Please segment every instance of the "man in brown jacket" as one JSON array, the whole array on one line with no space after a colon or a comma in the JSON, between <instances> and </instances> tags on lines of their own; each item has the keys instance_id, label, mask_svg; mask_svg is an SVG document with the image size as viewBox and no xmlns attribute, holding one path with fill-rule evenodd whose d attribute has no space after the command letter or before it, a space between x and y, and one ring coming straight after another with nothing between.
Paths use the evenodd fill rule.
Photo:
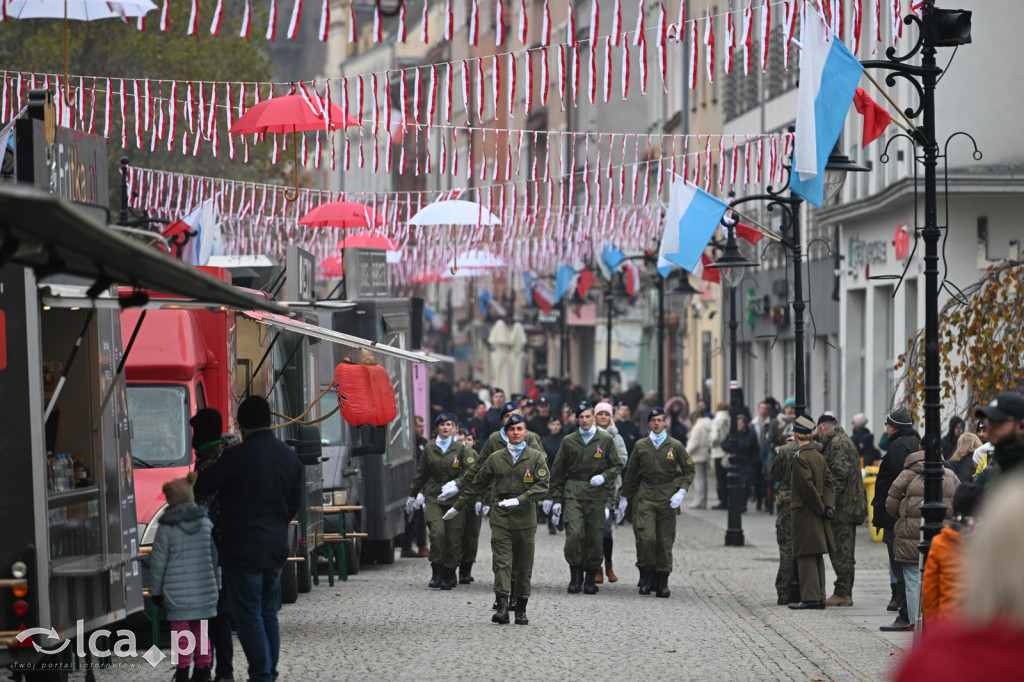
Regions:
<instances>
[{"instance_id":1,"label":"man in brown jacket","mask_svg":"<svg viewBox=\"0 0 1024 682\"><path fill-rule=\"evenodd\" d=\"M790 609L825 609L825 583L823 553L835 551L830 521L834 516L835 495L830 472L823 456L810 442L816 423L805 417L799 417L794 424L793 434L800 447L793 460L791 487L791 520L793 543L793 554L797 562L797 570L800 583L800 602L788 604Z\"/></svg>"}]
</instances>

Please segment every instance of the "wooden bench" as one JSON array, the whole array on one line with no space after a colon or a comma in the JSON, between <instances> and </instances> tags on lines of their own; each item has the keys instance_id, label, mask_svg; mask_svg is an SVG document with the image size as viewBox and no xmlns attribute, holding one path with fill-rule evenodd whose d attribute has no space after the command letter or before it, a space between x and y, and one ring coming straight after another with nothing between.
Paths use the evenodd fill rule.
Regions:
<instances>
[{"instance_id":1,"label":"wooden bench","mask_svg":"<svg viewBox=\"0 0 1024 682\"><path fill-rule=\"evenodd\" d=\"M317 549L325 554L328 562L328 584L333 587L334 581L335 566L337 566L337 573L340 580L347 581L348 576L346 544L353 542L357 538L364 538L369 536L365 533L355 532L345 532L345 513L363 510L363 505L326 505L319 507L311 507L311 509L320 511L324 514L336 513L338 517L338 533L324 533L323 542ZM314 561L312 567L313 584L319 585L318 564Z\"/></svg>"}]
</instances>

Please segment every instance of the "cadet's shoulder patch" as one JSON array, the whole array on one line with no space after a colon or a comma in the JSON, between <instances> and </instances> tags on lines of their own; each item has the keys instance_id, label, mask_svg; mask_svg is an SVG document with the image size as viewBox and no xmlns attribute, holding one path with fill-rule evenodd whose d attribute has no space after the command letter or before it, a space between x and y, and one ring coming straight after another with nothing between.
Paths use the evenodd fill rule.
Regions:
<instances>
[{"instance_id":1,"label":"cadet's shoulder patch","mask_svg":"<svg viewBox=\"0 0 1024 682\"><path fill-rule=\"evenodd\" d=\"M467 464L473 464L475 461L475 457L471 456L467 456L465 460Z\"/></svg>"},{"instance_id":2,"label":"cadet's shoulder patch","mask_svg":"<svg viewBox=\"0 0 1024 682\"><path fill-rule=\"evenodd\" d=\"M693 464L693 461L691 457L687 457L687 464Z\"/></svg>"},{"instance_id":3,"label":"cadet's shoulder patch","mask_svg":"<svg viewBox=\"0 0 1024 682\"><path fill-rule=\"evenodd\" d=\"M543 477L547 476L548 473L546 468L542 467L537 470L537 476L539 477Z\"/></svg>"}]
</instances>

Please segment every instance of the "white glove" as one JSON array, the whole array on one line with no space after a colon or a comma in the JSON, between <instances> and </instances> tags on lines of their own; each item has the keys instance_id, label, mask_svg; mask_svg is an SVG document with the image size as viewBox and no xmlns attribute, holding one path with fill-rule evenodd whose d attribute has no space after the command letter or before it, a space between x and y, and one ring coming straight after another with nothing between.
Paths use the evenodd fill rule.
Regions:
<instances>
[{"instance_id":1,"label":"white glove","mask_svg":"<svg viewBox=\"0 0 1024 682\"><path fill-rule=\"evenodd\" d=\"M552 509L553 501L551 500L544 500L542 504L542 509L545 514L550 514Z\"/></svg>"},{"instance_id":2,"label":"white glove","mask_svg":"<svg viewBox=\"0 0 1024 682\"><path fill-rule=\"evenodd\" d=\"M602 486L605 482L604 476L600 474L593 476L590 480L590 485L596 487Z\"/></svg>"},{"instance_id":3,"label":"white glove","mask_svg":"<svg viewBox=\"0 0 1024 682\"><path fill-rule=\"evenodd\" d=\"M604 510L605 511L605 515L606 521L610 518L610 509L606 507Z\"/></svg>"},{"instance_id":4,"label":"white glove","mask_svg":"<svg viewBox=\"0 0 1024 682\"><path fill-rule=\"evenodd\" d=\"M411 496L407 498L405 505L405 510L407 514L411 514L415 509L415 498Z\"/></svg>"},{"instance_id":5,"label":"white glove","mask_svg":"<svg viewBox=\"0 0 1024 682\"><path fill-rule=\"evenodd\" d=\"M620 496L620 499L617 507L617 511L621 513L624 516L626 510L628 505L628 499Z\"/></svg>"},{"instance_id":6,"label":"white glove","mask_svg":"<svg viewBox=\"0 0 1024 682\"><path fill-rule=\"evenodd\" d=\"M554 503L552 507L551 514L551 520L553 524L557 526L560 521L562 510L562 503Z\"/></svg>"},{"instance_id":7,"label":"white glove","mask_svg":"<svg viewBox=\"0 0 1024 682\"><path fill-rule=\"evenodd\" d=\"M442 519L446 521L455 518L459 513L453 506L443 515Z\"/></svg>"},{"instance_id":8,"label":"white glove","mask_svg":"<svg viewBox=\"0 0 1024 682\"><path fill-rule=\"evenodd\" d=\"M449 481L442 486L442 490L438 497L439 502L449 499L459 492L459 489L455 481Z\"/></svg>"},{"instance_id":9,"label":"white glove","mask_svg":"<svg viewBox=\"0 0 1024 682\"><path fill-rule=\"evenodd\" d=\"M615 518L615 525L621 525L624 519L624 514L625 514L624 510L620 508L616 508L614 512Z\"/></svg>"},{"instance_id":10,"label":"white glove","mask_svg":"<svg viewBox=\"0 0 1024 682\"><path fill-rule=\"evenodd\" d=\"M678 509L682 503L686 493L685 489L680 488L670 499L670 507L673 509Z\"/></svg>"},{"instance_id":11,"label":"white glove","mask_svg":"<svg viewBox=\"0 0 1024 682\"><path fill-rule=\"evenodd\" d=\"M515 507L520 505L520 501L516 498L511 498L502 500L498 503L498 507Z\"/></svg>"},{"instance_id":12,"label":"white glove","mask_svg":"<svg viewBox=\"0 0 1024 682\"><path fill-rule=\"evenodd\" d=\"M482 508L482 513L483 517L488 518L490 514L491 510L491 506L485 504Z\"/></svg>"},{"instance_id":13,"label":"white glove","mask_svg":"<svg viewBox=\"0 0 1024 682\"><path fill-rule=\"evenodd\" d=\"M475 512L477 516L480 516L482 512L482 502L478 500L475 504Z\"/></svg>"},{"instance_id":14,"label":"white glove","mask_svg":"<svg viewBox=\"0 0 1024 682\"><path fill-rule=\"evenodd\" d=\"M422 492L417 494L414 503L414 509L421 509L425 508L425 498Z\"/></svg>"}]
</instances>

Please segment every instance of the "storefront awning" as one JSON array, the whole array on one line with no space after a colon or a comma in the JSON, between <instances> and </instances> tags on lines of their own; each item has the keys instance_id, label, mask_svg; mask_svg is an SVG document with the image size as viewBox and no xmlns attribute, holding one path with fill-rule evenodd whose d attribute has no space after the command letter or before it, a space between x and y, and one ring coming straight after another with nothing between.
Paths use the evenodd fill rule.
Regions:
<instances>
[{"instance_id":1,"label":"storefront awning","mask_svg":"<svg viewBox=\"0 0 1024 682\"><path fill-rule=\"evenodd\" d=\"M70 202L26 186L0 186L0 266L11 264L32 268L39 278L58 273L80 276L96 283L92 293L97 294L116 284L161 292L211 304L243 309L286 313L287 309L268 299L254 295L217 279L155 249L148 248L119 234Z\"/></svg>"},{"instance_id":2,"label":"storefront awning","mask_svg":"<svg viewBox=\"0 0 1024 682\"><path fill-rule=\"evenodd\" d=\"M255 311L244 311L245 316L261 323L327 341L409 361L427 364L435 364L437 360L422 353L409 351L385 344L371 341L321 327L294 320L278 315Z\"/></svg>"}]
</instances>

